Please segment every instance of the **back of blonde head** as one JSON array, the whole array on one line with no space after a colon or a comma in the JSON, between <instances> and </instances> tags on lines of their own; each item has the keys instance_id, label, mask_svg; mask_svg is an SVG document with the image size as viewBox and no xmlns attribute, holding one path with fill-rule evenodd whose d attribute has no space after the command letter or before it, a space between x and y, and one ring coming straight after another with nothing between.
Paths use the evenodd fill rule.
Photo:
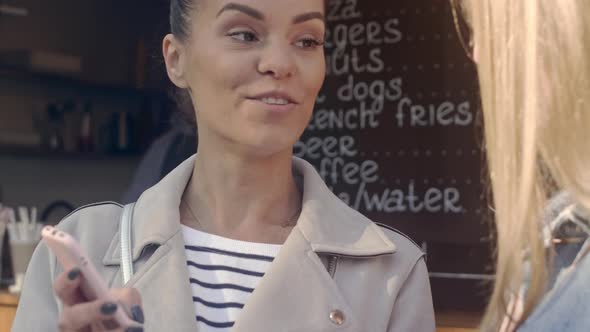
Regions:
<instances>
[{"instance_id":1,"label":"back of blonde head","mask_svg":"<svg viewBox=\"0 0 590 332\"><path fill-rule=\"evenodd\" d=\"M493 294L482 325L484 330L497 330L502 318L507 312L507 299L523 284L523 257L531 262L531 274L528 280L528 289L521 321L527 317L545 292L547 274L546 251L543 245L541 216L546 199L549 194L548 177L560 188L569 191L580 205L590 211L590 18L590 0L465 0L463 4L466 15L472 26L477 58L485 127L485 136L492 188L497 230L497 275Z\"/></svg>"}]
</instances>

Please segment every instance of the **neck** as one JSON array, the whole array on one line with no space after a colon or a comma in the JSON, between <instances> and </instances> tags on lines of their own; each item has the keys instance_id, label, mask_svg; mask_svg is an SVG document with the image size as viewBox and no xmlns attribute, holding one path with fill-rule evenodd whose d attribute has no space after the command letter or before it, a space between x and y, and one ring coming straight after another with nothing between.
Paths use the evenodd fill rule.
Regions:
<instances>
[{"instance_id":1,"label":"neck","mask_svg":"<svg viewBox=\"0 0 590 332\"><path fill-rule=\"evenodd\" d=\"M221 150L212 151L203 146L196 158L192 177L185 191L184 200L188 206L189 218L182 221L189 226L195 226L207 232L231 238L259 242L282 242L291 224L296 220L301 204L301 196L294 181L292 173L292 156L289 151L266 157L257 157L238 155Z\"/></svg>"}]
</instances>

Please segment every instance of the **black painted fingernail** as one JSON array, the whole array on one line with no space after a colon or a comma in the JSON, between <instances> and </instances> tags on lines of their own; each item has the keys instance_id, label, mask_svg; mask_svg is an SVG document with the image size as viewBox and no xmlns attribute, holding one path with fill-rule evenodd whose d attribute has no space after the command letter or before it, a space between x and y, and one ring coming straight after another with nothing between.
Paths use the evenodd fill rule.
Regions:
<instances>
[{"instance_id":1,"label":"black painted fingernail","mask_svg":"<svg viewBox=\"0 0 590 332\"><path fill-rule=\"evenodd\" d=\"M73 268L68 274L68 279L73 281L75 279L79 276L80 272L80 269L78 268Z\"/></svg>"},{"instance_id":2,"label":"black painted fingernail","mask_svg":"<svg viewBox=\"0 0 590 332\"><path fill-rule=\"evenodd\" d=\"M131 309L132 319L137 322L143 324L144 322L144 315L142 309L139 305L133 305Z\"/></svg>"},{"instance_id":3,"label":"black painted fingernail","mask_svg":"<svg viewBox=\"0 0 590 332\"><path fill-rule=\"evenodd\" d=\"M102 305L100 309L101 313L108 315L113 314L117 309L117 304L115 303L106 303Z\"/></svg>"},{"instance_id":4,"label":"black painted fingernail","mask_svg":"<svg viewBox=\"0 0 590 332\"><path fill-rule=\"evenodd\" d=\"M141 327L131 327L127 329L126 332L142 332L145 330Z\"/></svg>"}]
</instances>

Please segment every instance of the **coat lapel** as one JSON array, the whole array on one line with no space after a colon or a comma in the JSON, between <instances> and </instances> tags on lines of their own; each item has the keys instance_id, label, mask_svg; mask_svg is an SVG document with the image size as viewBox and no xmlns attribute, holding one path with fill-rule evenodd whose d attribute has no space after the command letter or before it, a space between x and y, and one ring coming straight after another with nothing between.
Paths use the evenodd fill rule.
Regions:
<instances>
[{"instance_id":1,"label":"coat lapel","mask_svg":"<svg viewBox=\"0 0 590 332\"><path fill-rule=\"evenodd\" d=\"M145 325L149 331L163 331L196 332L197 328L194 306L186 261L186 256L180 223L179 208L182 195L191 176L194 162L194 156L185 161L157 184L143 193L136 203L132 219L132 249L135 268L135 273L125 286L136 287L142 296L146 322ZM103 261L105 265L120 265L120 244L118 234L113 240L107 252Z\"/></svg>"},{"instance_id":2,"label":"coat lapel","mask_svg":"<svg viewBox=\"0 0 590 332\"><path fill-rule=\"evenodd\" d=\"M194 307L186 262L186 258L182 233L179 232L163 245L158 248L146 263L129 282L128 286L137 288L143 299L147 327L149 331L164 331L193 332L197 331L197 327Z\"/></svg>"},{"instance_id":3,"label":"coat lapel","mask_svg":"<svg viewBox=\"0 0 590 332\"><path fill-rule=\"evenodd\" d=\"M282 331L286 332L305 331L360 331L357 321L348 305L317 254L313 251L309 244L297 228L295 228L265 275L251 295L234 327L232 332L269 331ZM343 325L337 325L330 320L330 314L339 309L344 315L345 319Z\"/></svg>"},{"instance_id":4,"label":"coat lapel","mask_svg":"<svg viewBox=\"0 0 590 332\"><path fill-rule=\"evenodd\" d=\"M359 321L334 280L320 259L320 254L361 259L375 256L393 254L396 249L395 245L380 231L379 227L348 207L328 189L311 164L295 158L293 164L296 175L300 177L303 194L301 215L296 225L268 270L248 300L232 332L266 331L282 331L286 332L307 331L362 331ZM344 320L339 326L331 320L331 314L338 311L343 314Z\"/></svg>"}]
</instances>

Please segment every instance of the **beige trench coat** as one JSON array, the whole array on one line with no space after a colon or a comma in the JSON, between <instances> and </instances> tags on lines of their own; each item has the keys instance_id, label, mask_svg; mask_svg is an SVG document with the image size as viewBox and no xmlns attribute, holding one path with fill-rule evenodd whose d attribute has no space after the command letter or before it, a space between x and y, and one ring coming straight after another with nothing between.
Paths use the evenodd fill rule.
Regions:
<instances>
[{"instance_id":1,"label":"beige trench coat","mask_svg":"<svg viewBox=\"0 0 590 332\"><path fill-rule=\"evenodd\" d=\"M430 332L435 330L430 286L423 255L419 248L400 233L378 226L340 201L324 183L311 164L295 157L293 164L295 173L302 176L303 190L303 206L300 218L275 260L250 297L232 331L239 332L283 331L362 332L378 331L415 332ZM194 155L178 167L160 182L142 194L137 203L133 217L132 237L135 274L126 286L137 288L142 295L147 332L160 331L195 332L197 327L186 262L184 243L179 220L179 202L192 172L194 163ZM77 238L110 287L122 287L119 245L119 218L123 207L114 203L101 203L79 209L61 222L59 227ZM62 269L45 246L39 245L28 269L12 332L56 331L60 305L52 290L52 281ZM338 326L335 311L342 313L343 321Z\"/></svg>"}]
</instances>

